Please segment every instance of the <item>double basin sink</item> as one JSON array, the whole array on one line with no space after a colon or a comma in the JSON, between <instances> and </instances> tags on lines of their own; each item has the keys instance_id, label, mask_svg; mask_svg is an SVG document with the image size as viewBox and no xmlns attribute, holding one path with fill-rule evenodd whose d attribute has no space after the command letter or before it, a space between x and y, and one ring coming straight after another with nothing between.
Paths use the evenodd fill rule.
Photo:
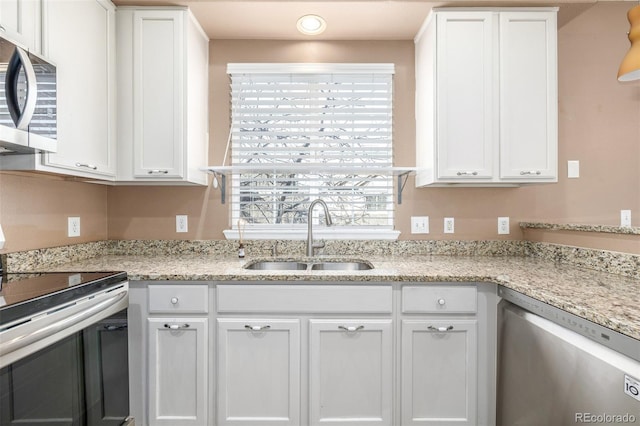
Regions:
<instances>
[{"instance_id":1,"label":"double basin sink","mask_svg":"<svg viewBox=\"0 0 640 426\"><path fill-rule=\"evenodd\" d=\"M249 262L244 267L245 269L254 270L283 271L301 271L305 270L310 271L354 271L369 270L373 269L373 265L369 262L361 260L310 260L258 260Z\"/></svg>"}]
</instances>

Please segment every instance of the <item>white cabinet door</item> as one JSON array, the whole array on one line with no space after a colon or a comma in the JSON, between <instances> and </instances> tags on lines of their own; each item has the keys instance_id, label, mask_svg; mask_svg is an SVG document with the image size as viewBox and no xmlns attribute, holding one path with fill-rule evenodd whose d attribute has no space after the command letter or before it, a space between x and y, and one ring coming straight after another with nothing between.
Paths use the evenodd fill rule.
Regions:
<instances>
[{"instance_id":1,"label":"white cabinet door","mask_svg":"<svg viewBox=\"0 0 640 426\"><path fill-rule=\"evenodd\" d=\"M314 319L310 321L309 352L309 407L310 425L317 425L327 423L357 425L392 425L392 391L393 353L392 320L326 320Z\"/></svg>"},{"instance_id":2,"label":"white cabinet door","mask_svg":"<svg viewBox=\"0 0 640 426\"><path fill-rule=\"evenodd\" d=\"M556 46L557 28L555 12L501 12L500 20L500 177L504 179L523 179L531 181L557 179L557 85Z\"/></svg>"},{"instance_id":3,"label":"white cabinet door","mask_svg":"<svg viewBox=\"0 0 640 426\"><path fill-rule=\"evenodd\" d=\"M185 425L200 426L208 424L207 409L209 404L207 392L208 374L207 370L208 356L207 344L208 322L207 318L149 318L148 323L148 410L148 425L180 426Z\"/></svg>"},{"instance_id":4,"label":"white cabinet door","mask_svg":"<svg viewBox=\"0 0 640 426\"><path fill-rule=\"evenodd\" d=\"M157 185L207 184L207 174L199 170L208 164L208 43L209 39L191 12L186 7L133 7L121 6L117 10L118 112L118 159L117 182Z\"/></svg>"},{"instance_id":5,"label":"white cabinet door","mask_svg":"<svg viewBox=\"0 0 640 426\"><path fill-rule=\"evenodd\" d=\"M437 425L443 424L470 425L477 425L477 330L476 320L446 320L441 317L435 320L402 320L401 361L402 372L401 383L402 405L401 409L402 425L432 424Z\"/></svg>"},{"instance_id":6,"label":"white cabinet door","mask_svg":"<svg viewBox=\"0 0 640 426\"><path fill-rule=\"evenodd\" d=\"M300 321L296 319L286 320L240 319L218 319L218 373L217 377L218 391L218 425L254 425L265 424L277 426L281 425L296 426L300 424Z\"/></svg>"},{"instance_id":7,"label":"white cabinet door","mask_svg":"<svg viewBox=\"0 0 640 426\"><path fill-rule=\"evenodd\" d=\"M133 17L133 140L134 177L183 178L184 126L184 93L183 89L185 56L184 22L185 10L144 10L134 10Z\"/></svg>"},{"instance_id":8,"label":"white cabinet door","mask_svg":"<svg viewBox=\"0 0 640 426\"><path fill-rule=\"evenodd\" d=\"M41 46L41 4L40 0L0 0L0 34L26 47L31 51L39 53Z\"/></svg>"},{"instance_id":9,"label":"white cabinet door","mask_svg":"<svg viewBox=\"0 0 640 426\"><path fill-rule=\"evenodd\" d=\"M494 131L494 34L493 23L494 15L490 12L450 12L437 14L436 93L437 101L436 106L437 122L436 127L437 175L438 179L471 180L491 179L493 175L494 140L497 136Z\"/></svg>"},{"instance_id":10,"label":"white cabinet door","mask_svg":"<svg viewBox=\"0 0 640 426\"><path fill-rule=\"evenodd\" d=\"M57 65L57 129L58 149L56 153L45 154L44 165L56 168L61 173L106 179L115 177L115 65L115 7L107 0L46 0L43 4L44 30L43 46L45 56Z\"/></svg>"}]
</instances>

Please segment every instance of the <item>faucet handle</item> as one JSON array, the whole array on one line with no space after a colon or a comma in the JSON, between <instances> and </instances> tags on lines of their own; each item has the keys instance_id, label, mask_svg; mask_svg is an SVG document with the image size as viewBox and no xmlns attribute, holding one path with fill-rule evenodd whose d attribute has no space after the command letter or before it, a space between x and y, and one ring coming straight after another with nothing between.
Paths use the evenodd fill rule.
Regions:
<instances>
[{"instance_id":1,"label":"faucet handle","mask_svg":"<svg viewBox=\"0 0 640 426\"><path fill-rule=\"evenodd\" d=\"M323 240L318 242L313 242L312 247L315 248L323 248L325 247L325 243Z\"/></svg>"}]
</instances>

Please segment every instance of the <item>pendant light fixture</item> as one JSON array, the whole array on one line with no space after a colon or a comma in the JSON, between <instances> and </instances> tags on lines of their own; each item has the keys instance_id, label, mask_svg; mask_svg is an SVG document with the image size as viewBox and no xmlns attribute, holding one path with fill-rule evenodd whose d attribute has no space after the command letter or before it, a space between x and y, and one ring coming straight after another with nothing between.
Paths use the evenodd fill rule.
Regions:
<instances>
[{"instance_id":1,"label":"pendant light fixture","mask_svg":"<svg viewBox=\"0 0 640 426\"><path fill-rule=\"evenodd\" d=\"M623 59L618 72L618 80L622 82L637 80L640 80L640 5L637 5L628 11L627 15L630 25L628 36L631 45L629 50Z\"/></svg>"}]
</instances>

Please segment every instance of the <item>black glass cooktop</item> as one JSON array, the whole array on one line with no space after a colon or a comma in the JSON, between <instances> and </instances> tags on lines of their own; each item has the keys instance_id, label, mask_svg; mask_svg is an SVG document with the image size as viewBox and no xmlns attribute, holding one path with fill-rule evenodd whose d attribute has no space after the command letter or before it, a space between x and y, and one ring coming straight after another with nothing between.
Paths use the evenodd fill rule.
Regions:
<instances>
[{"instance_id":1,"label":"black glass cooktop","mask_svg":"<svg viewBox=\"0 0 640 426\"><path fill-rule=\"evenodd\" d=\"M3 274L0 289L0 327L21 318L45 311L86 296L93 292L99 291L127 280L126 272L42 272L40 273L15 273Z\"/></svg>"}]
</instances>

